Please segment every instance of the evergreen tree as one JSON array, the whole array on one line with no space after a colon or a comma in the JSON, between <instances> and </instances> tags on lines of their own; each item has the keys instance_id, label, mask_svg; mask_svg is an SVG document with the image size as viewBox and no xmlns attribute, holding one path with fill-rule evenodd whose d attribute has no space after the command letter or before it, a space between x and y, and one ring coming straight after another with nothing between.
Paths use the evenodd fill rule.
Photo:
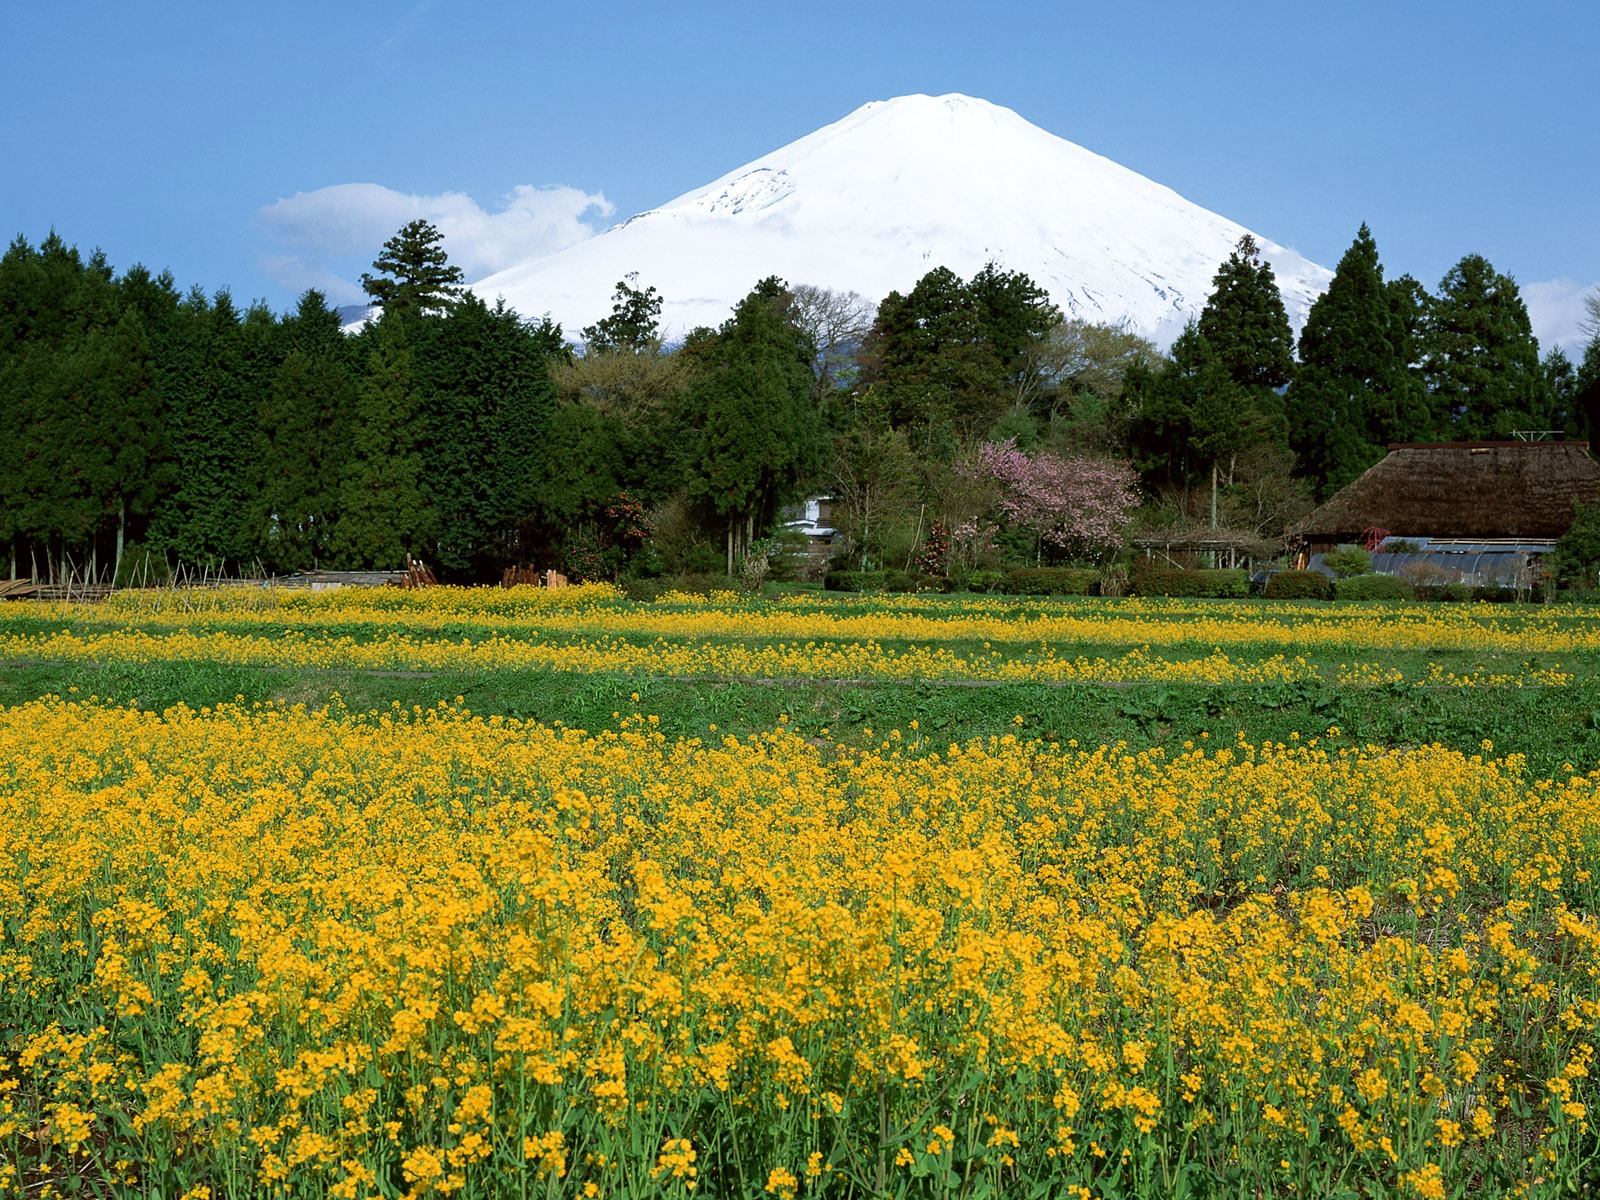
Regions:
<instances>
[{"instance_id":1,"label":"evergreen tree","mask_svg":"<svg viewBox=\"0 0 1600 1200\"><path fill-rule=\"evenodd\" d=\"M12 570L54 574L64 569L110 574L131 510L143 510L153 501L160 472L161 417L147 334L138 309L125 303L102 254L85 260L53 232L36 250L17 238L0 261L0 446L9 467L0 476L0 532L11 544Z\"/></svg>"},{"instance_id":2,"label":"evergreen tree","mask_svg":"<svg viewBox=\"0 0 1600 1200\"><path fill-rule=\"evenodd\" d=\"M1592 441L1600 440L1600 337L1586 345L1582 361L1576 368L1570 407L1575 433L1581 438Z\"/></svg>"},{"instance_id":3,"label":"evergreen tree","mask_svg":"<svg viewBox=\"0 0 1600 1200\"><path fill-rule=\"evenodd\" d=\"M659 323L662 299L656 288L651 285L642 291L635 286L639 277L636 272L631 272L615 286L612 313L595 324L582 328L585 355L620 351L638 353L657 348L660 342Z\"/></svg>"},{"instance_id":4,"label":"evergreen tree","mask_svg":"<svg viewBox=\"0 0 1600 1200\"><path fill-rule=\"evenodd\" d=\"M1509 438L1514 430L1549 429L1550 419L1537 343L1517 285L1510 277L1496 271L1485 257L1467 254L1446 276L1430 309L1425 335L1425 372L1436 410L1448 417L1456 437L1469 440Z\"/></svg>"},{"instance_id":5,"label":"evergreen tree","mask_svg":"<svg viewBox=\"0 0 1600 1200\"><path fill-rule=\"evenodd\" d=\"M824 440L810 403L815 346L787 315L787 293L779 279L767 278L741 301L712 344L702 349L703 365L685 398L697 436L685 463L691 493L702 499L726 525L728 565L775 516L779 505L791 498L801 481L819 469Z\"/></svg>"},{"instance_id":6,"label":"evergreen tree","mask_svg":"<svg viewBox=\"0 0 1600 1200\"><path fill-rule=\"evenodd\" d=\"M1199 318L1198 328L1234 382L1245 387L1275 389L1285 386L1293 375L1293 335L1271 266L1261 257L1258 245L1247 233L1214 276L1212 292Z\"/></svg>"},{"instance_id":7,"label":"evergreen tree","mask_svg":"<svg viewBox=\"0 0 1600 1200\"><path fill-rule=\"evenodd\" d=\"M1024 274L1005 272L990 264L968 284L942 265L927 273L907 295L892 292L879 306L878 316L862 350L863 380L883 390L894 427L918 430L914 440L925 453L942 445L952 451L960 435L972 436L987 431L1010 405L1029 366L1028 354L1061 318L1045 293Z\"/></svg>"},{"instance_id":8,"label":"evergreen tree","mask_svg":"<svg viewBox=\"0 0 1600 1200\"><path fill-rule=\"evenodd\" d=\"M385 314L406 317L439 313L448 310L459 297L465 277L459 267L450 264L442 244L443 234L429 222L419 219L408 223L386 242L373 265L378 274L362 274L362 287L374 303L382 306Z\"/></svg>"},{"instance_id":9,"label":"evergreen tree","mask_svg":"<svg viewBox=\"0 0 1600 1200\"><path fill-rule=\"evenodd\" d=\"M404 566L407 554L420 555L430 546L436 522L425 492L425 467L422 449L423 428L411 366L411 353L398 336L380 330L365 336L369 341L366 369L358 384L350 456L343 473L338 520L332 532L335 560L350 568L398 569Z\"/></svg>"},{"instance_id":10,"label":"evergreen tree","mask_svg":"<svg viewBox=\"0 0 1600 1200\"><path fill-rule=\"evenodd\" d=\"M427 490L436 518L436 559L444 569L459 574L487 575L519 557L513 536L518 522L531 514L544 458L544 445L555 407L555 393L547 367L547 359L561 349L560 327L526 323L500 300L493 309L469 293L446 316L419 333L415 372L426 415Z\"/></svg>"},{"instance_id":11,"label":"evergreen tree","mask_svg":"<svg viewBox=\"0 0 1600 1200\"><path fill-rule=\"evenodd\" d=\"M166 392L169 436L175 483L150 531L155 544L187 564L239 565L249 558L253 545L249 517L257 418L276 366L276 319L259 304L241 315L224 289L209 301L195 288L180 307L183 346L169 358Z\"/></svg>"},{"instance_id":12,"label":"evergreen tree","mask_svg":"<svg viewBox=\"0 0 1600 1200\"><path fill-rule=\"evenodd\" d=\"M991 261L967 284L967 290L979 312L982 334L998 363L1009 392L1015 394L1021 372L1026 368L1028 350L1044 340L1061 319L1062 315L1045 290L1024 273L1004 271Z\"/></svg>"},{"instance_id":13,"label":"evergreen tree","mask_svg":"<svg viewBox=\"0 0 1600 1200\"><path fill-rule=\"evenodd\" d=\"M1577 368L1561 347L1555 346L1541 359L1541 368L1551 429L1560 431L1564 438L1581 438L1579 414L1577 410L1578 384Z\"/></svg>"},{"instance_id":14,"label":"evergreen tree","mask_svg":"<svg viewBox=\"0 0 1600 1200\"><path fill-rule=\"evenodd\" d=\"M834 499L833 526L841 533L841 552L858 567L870 569L905 560L913 551L917 531L913 522L919 512L918 463L904 431L891 428L883 400L870 391L861 398L850 421L835 439L832 464L828 474L828 487Z\"/></svg>"},{"instance_id":15,"label":"evergreen tree","mask_svg":"<svg viewBox=\"0 0 1600 1200\"><path fill-rule=\"evenodd\" d=\"M309 290L300 299L296 311L281 322L278 339L282 355L258 410L246 520L253 550L274 573L306 570L329 560L332 550L332 532L338 513L343 470L350 454L356 391L355 360L351 352L353 341L341 332L339 317L319 291Z\"/></svg>"},{"instance_id":16,"label":"evergreen tree","mask_svg":"<svg viewBox=\"0 0 1600 1200\"><path fill-rule=\"evenodd\" d=\"M1332 494L1385 456L1387 444L1420 439L1427 433L1428 415L1421 379L1408 368L1406 326L1384 281L1376 244L1364 223L1338 266L1327 291L1314 303L1300 339L1300 364L1284 398L1292 446L1322 495Z\"/></svg>"},{"instance_id":17,"label":"evergreen tree","mask_svg":"<svg viewBox=\"0 0 1600 1200\"><path fill-rule=\"evenodd\" d=\"M1282 444L1285 436L1282 410L1275 392L1237 383L1223 360L1193 320L1173 345L1170 360L1157 372L1140 367L1130 373L1127 383L1138 404L1131 435L1136 466L1153 483L1179 487L1201 482L1209 488L1211 514L1216 512L1219 488L1232 485L1236 463L1241 453L1252 447Z\"/></svg>"},{"instance_id":18,"label":"evergreen tree","mask_svg":"<svg viewBox=\"0 0 1600 1200\"><path fill-rule=\"evenodd\" d=\"M539 475L532 512L543 530L545 544L554 546L563 541L567 533L596 520L615 496L626 487L627 436L616 415L581 402L564 400L557 404L546 436L546 463Z\"/></svg>"}]
</instances>

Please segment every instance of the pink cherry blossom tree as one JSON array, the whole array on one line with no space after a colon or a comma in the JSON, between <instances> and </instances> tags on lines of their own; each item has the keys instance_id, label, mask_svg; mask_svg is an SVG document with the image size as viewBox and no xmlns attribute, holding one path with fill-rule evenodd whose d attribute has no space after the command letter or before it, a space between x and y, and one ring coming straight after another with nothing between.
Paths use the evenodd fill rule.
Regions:
<instances>
[{"instance_id":1,"label":"pink cherry blossom tree","mask_svg":"<svg viewBox=\"0 0 1600 1200\"><path fill-rule=\"evenodd\" d=\"M1127 461L1079 456L1063 456L1047 451L1025 452L1017 447L1013 438L983 445L965 467L969 473L994 480L1000 490L995 512L1003 522L1033 531L1038 547L1052 546L1073 557L1102 558L1121 547L1132 509L1138 505L1137 474Z\"/></svg>"}]
</instances>

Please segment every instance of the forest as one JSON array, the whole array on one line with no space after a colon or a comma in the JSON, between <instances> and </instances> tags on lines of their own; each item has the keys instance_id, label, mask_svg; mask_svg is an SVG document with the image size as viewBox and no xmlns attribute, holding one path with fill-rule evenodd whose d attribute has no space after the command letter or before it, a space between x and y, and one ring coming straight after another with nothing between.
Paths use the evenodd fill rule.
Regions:
<instances>
[{"instance_id":1,"label":"forest","mask_svg":"<svg viewBox=\"0 0 1600 1200\"><path fill-rule=\"evenodd\" d=\"M435 228L417 220L394 234L363 279L375 315L350 329L317 290L282 315L133 266L120 273L98 252L85 256L53 232L37 246L18 236L0 260L0 533L13 576L145 579L184 564L220 574L284 574L314 568L395 569L413 555L453 582L496 580L507 567L555 568L575 579L621 579L719 572L780 555L784 508L809 495L831 497L837 565L953 575L1004 565L1105 564L1135 529L1223 529L1269 541L1400 442L1590 436L1600 425L1600 300L1592 295L1581 362L1554 348L1541 355L1516 283L1480 255L1466 254L1432 292L1408 275L1386 280L1374 238L1363 224L1296 340L1270 268L1248 235L1220 265L1206 307L1166 352L1129 329L1065 316L1027 275L991 264L968 280L941 266L877 303L817 285L760 279L721 326L663 340L660 293L634 275L617 282L611 315L577 332L485 302L464 288Z\"/></svg>"}]
</instances>

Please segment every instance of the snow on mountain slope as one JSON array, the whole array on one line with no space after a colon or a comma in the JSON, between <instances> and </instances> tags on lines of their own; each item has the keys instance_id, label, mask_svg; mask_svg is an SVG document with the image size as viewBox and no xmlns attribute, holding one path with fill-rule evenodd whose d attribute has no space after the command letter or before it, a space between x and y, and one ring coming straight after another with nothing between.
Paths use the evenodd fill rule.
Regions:
<instances>
[{"instance_id":1,"label":"snow on mountain slope","mask_svg":"<svg viewBox=\"0 0 1600 1200\"><path fill-rule=\"evenodd\" d=\"M530 318L549 312L570 336L608 313L615 283L631 272L663 294L663 330L672 338L697 325L716 326L762 276L857 292L875 302L894 290L908 292L925 272L942 264L968 279L990 261L1031 276L1069 316L1126 323L1166 346L1206 301L1215 271L1247 230L1189 202L1170 189L1033 125L1005 107L955 94L939 97L915 95L867 104L850 115L664 205L637 215L585 242L497 273L472 286L489 302L499 297ZM1297 330L1332 273L1260 235L1255 236L1274 271Z\"/></svg>"}]
</instances>

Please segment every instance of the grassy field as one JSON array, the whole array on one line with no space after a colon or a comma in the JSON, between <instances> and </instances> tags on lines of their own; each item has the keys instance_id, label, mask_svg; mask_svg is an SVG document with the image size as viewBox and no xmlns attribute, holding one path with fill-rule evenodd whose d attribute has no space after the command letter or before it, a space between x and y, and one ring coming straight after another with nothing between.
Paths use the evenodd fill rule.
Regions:
<instances>
[{"instance_id":1,"label":"grassy field","mask_svg":"<svg viewBox=\"0 0 1600 1200\"><path fill-rule=\"evenodd\" d=\"M641 605L594 587L544 591L122 594L103 606L6 605L0 620L0 1191L117 1195L1438 1196L1594 1194L1593 1047L1600 1009L1600 618L1567 606L1282 604L915 597L671 597Z\"/></svg>"}]
</instances>

